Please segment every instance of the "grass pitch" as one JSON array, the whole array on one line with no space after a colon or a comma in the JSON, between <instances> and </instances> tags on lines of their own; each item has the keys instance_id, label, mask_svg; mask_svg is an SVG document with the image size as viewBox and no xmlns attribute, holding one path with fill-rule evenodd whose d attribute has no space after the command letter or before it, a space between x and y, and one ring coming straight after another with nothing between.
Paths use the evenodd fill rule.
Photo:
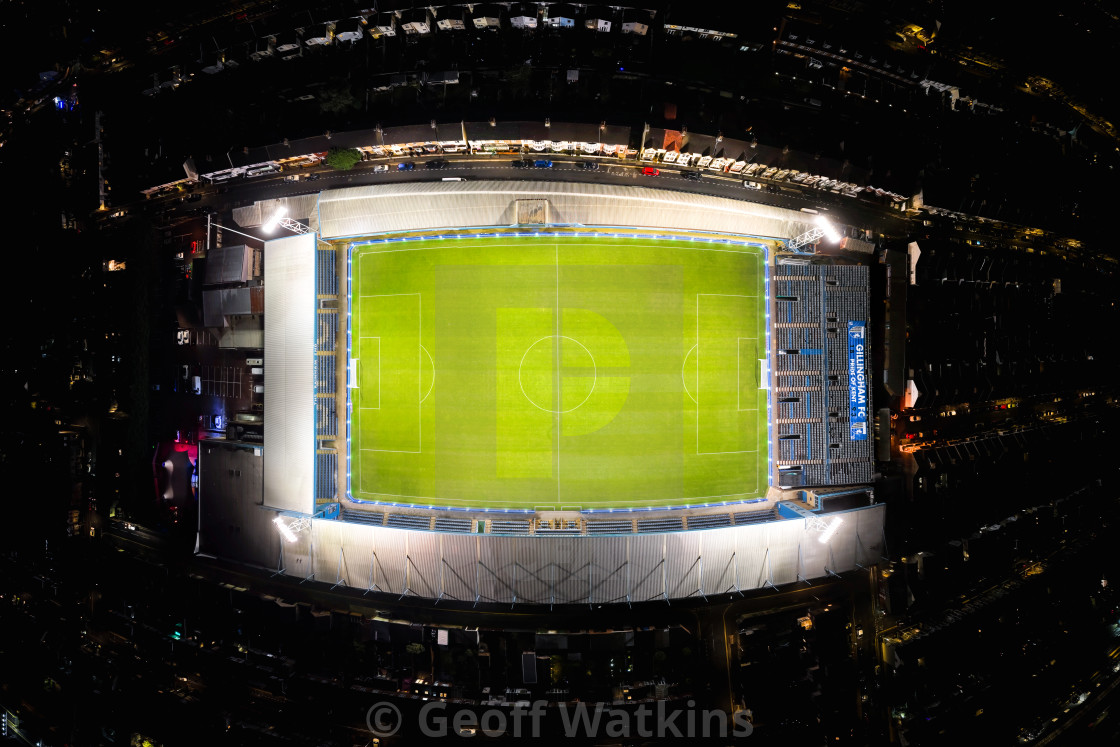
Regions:
<instances>
[{"instance_id":1,"label":"grass pitch","mask_svg":"<svg viewBox=\"0 0 1120 747\"><path fill-rule=\"evenodd\" d=\"M357 499L478 508L555 509L667 506L762 497L767 487L767 397L759 382L765 350L764 256L760 248L703 242L626 238L559 238L550 236L447 239L369 244L352 249L350 357L357 362L350 397L350 494Z\"/></svg>"}]
</instances>

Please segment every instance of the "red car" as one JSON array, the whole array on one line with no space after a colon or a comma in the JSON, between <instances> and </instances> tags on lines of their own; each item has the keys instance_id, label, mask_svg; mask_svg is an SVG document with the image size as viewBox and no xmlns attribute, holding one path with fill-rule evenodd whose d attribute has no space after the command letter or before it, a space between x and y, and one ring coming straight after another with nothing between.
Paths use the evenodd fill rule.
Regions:
<instances>
[{"instance_id":1,"label":"red car","mask_svg":"<svg viewBox=\"0 0 1120 747\"><path fill-rule=\"evenodd\" d=\"M659 173L659 169L652 167L645 167L642 171L643 175L654 176L658 176L660 172Z\"/></svg>"}]
</instances>

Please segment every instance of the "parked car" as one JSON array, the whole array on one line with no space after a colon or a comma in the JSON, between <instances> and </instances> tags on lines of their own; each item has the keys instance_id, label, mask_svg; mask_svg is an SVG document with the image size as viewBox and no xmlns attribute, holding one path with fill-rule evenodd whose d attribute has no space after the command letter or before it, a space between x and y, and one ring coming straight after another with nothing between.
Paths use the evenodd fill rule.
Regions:
<instances>
[{"instance_id":1,"label":"parked car","mask_svg":"<svg viewBox=\"0 0 1120 747\"><path fill-rule=\"evenodd\" d=\"M546 159L541 159L533 161L533 166L537 168L553 168L553 161Z\"/></svg>"},{"instance_id":2,"label":"parked car","mask_svg":"<svg viewBox=\"0 0 1120 747\"><path fill-rule=\"evenodd\" d=\"M401 162L397 167L399 171L409 171L414 170L415 166L413 162Z\"/></svg>"},{"instance_id":3,"label":"parked car","mask_svg":"<svg viewBox=\"0 0 1120 747\"><path fill-rule=\"evenodd\" d=\"M659 173L659 169L652 167L645 167L641 170L643 175L654 176L658 176L660 172Z\"/></svg>"},{"instance_id":4,"label":"parked car","mask_svg":"<svg viewBox=\"0 0 1120 747\"><path fill-rule=\"evenodd\" d=\"M308 181L312 181L317 180L321 178L321 175L317 173L313 173L308 175L306 177Z\"/></svg>"},{"instance_id":5,"label":"parked car","mask_svg":"<svg viewBox=\"0 0 1120 747\"><path fill-rule=\"evenodd\" d=\"M687 170L681 172L681 176L686 179L693 180L702 180L702 172L697 170Z\"/></svg>"},{"instance_id":6,"label":"parked car","mask_svg":"<svg viewBox=\"0 0 1120 747\"><path fill-rule=\"evenodd\" d=\"M386 172L389 170L389 166L386 164L377 164L374 168L374 172Z\"/></svg>"},{"instance_id":7,"label":"parked car","mask_svg":"<svg viewBox=\"0 0 1120 747\"><path fill-rule=\"evenodd\" d=\"M587 170L598 170L600 167L599 162L585 161L580 164L580 168Z\"/></svg>"},{"instance_id":8,"label":"parked car","mask_svg":"<svg viewBox=\"0 0 1120 747\"><path fill-rule=\"evenodd\" d=\"M528 162L523 160L513 160L510 165L514 168L524 168L528 166Z\"/></svg>"},{"instance_id":9,"label":"parked car","mask_svg":"<svg viewBox=\"0 0 1120 747\"><path fill-rule=\"evenodd\" d=\"M448 162L446 160L438 159L428 161L425 168L432 169L443 169L448 166Z\"/></svg>"}]
</instances>

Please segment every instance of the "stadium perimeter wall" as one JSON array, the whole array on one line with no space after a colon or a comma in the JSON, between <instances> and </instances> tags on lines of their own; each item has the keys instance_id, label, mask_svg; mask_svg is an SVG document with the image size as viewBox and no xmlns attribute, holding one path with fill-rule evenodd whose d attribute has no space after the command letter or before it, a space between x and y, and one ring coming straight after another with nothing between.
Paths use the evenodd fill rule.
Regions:
<instances>
[{"instance_id":1,"label":"stadium perimeter wall","mask_svg":"<svg viewBox=\"0 0 1120 747\"><path fill-rule=\"evenodd\" d=\"M748 526L682 532L617 536L513 536L424 532L315 519L309 531L302 532L295 543L284 544L284 566L289 575L305 577L312 571L316 580L363 590L436 599L513 604L600 604L703 597L795 583L878 563L883 550L884 504L829 514L824 523L842 519L827 543L821 543L821 525L808 519L789 519Z\"/></svg>"}]
</instances>

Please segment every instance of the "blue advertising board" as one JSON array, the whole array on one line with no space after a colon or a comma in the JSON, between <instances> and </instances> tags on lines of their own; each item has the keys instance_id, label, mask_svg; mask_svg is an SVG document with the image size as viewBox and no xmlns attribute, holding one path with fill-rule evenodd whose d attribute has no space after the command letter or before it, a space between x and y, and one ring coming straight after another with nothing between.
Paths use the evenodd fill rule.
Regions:
<instances>
[{"instance_id":1,"label":"blue advertising board","mask_svg":"<svg viewBox=\"0 0 1120 747\"><path fill-rule=\"evenodd\" d=\"M866 372L866 321L848 321L848 365L850 424L850 440L855 441L868 440L868 384Z\"/></svg>"}]
</instances>

